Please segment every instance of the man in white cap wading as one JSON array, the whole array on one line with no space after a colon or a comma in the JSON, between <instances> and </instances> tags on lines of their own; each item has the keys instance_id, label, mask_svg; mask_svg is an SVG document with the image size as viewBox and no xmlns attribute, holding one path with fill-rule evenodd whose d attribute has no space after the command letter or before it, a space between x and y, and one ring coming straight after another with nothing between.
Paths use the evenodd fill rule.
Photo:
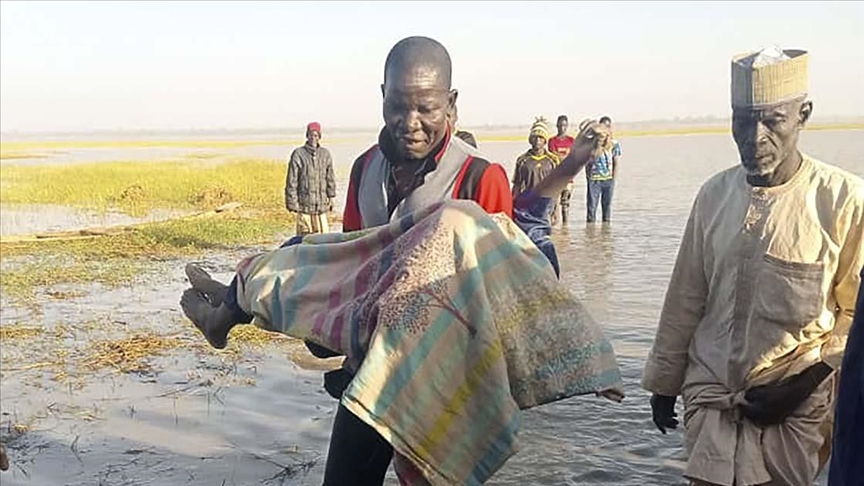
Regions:
<instances>
[{"instance_id":1,"label":"man in white cap wading","mask_svg":"<svg viewBox=\"0 0 864 486\"><path fill-rule=\"evenodd\" d=\"M719 173L706 182L697 195L682 239L654 343L643 373L643 386L653 393L651 401L654 422L662 432L678 425L673 406L680 394L684 407L685 441L689 456L685 474L693 485L753 486L812 486L821 466L820 456L834 403L834 384L854 312L864 254L864 180L803 154L796 148L800 132L812 114L812 103L807 100L807 52L772 49L735 57L732 62L732 132L740 154L740 165Z\"/></svg>"}]
</instances>

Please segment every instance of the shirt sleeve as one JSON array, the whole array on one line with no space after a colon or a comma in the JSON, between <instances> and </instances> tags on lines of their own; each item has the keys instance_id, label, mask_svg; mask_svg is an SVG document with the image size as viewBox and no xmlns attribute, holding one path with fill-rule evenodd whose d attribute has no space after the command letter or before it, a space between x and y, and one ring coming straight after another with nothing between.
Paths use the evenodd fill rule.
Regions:
<instances>
[{"instance_id":1,"label":"shirt sleeve","mask_svg":"<svg viewBox=\"0 0 864 486\"><path fill-rule=\"evenodd\" d=\"M359 186L368 153L360 156L353 164L349 180L349 185L347 191L345 207L343 213L343 219L342 224L344 232L356 231L362 229L362 219L358 202L358 194Z\"/></svg>"},{"instance_id":2,"label":"shirt sleeve","mask_svg":"<svg viewBox=\"0 0 864 486\"><path fill-rule=\"evenodd\" d=\"M822 359L834 369L839 369L848 336L855 314L856 299L861 283L861 274L864 263L864 194L848 203L845 217L840 220L845 219L846 237L839 255L837 271L834 281L833 291L837 306L835 314L835 324L831 336L822 349Z\"/></svg>"},{"instance_id":3,"label":"shirt sleeve","mask_svg":"<svg viewBox=\"0 0 864 486\"><path fill-rule=\"evenodd\" d=\"M645 389L657 394L671 396L679 395L683 384L688 362L688 350L692 338L704 314L708 292L708 281L704 271L704 237L699 218L699 199L698 195L690 214L680 246L666 296L654 342L643 371L642 384Z\"/></svg>"},{"instance_id":4,"label":"shirt sleeve","mask_svg":"<svg viewBox=\"0 0 864 486\"><path fill-rule=\"evenodd\" d=\"M474 200L490 214L502 212L513 218L513 199L506 173L504 169L501 165L492 163L484 171L476 190Z\"/></svg>"},{"instance_id":5,"label":"shirt sleeve","mask_svg":"<svg viewBox=\"0 0 864 486\"><path fill-rule=\"evenodd\" d=\"M300 210L299 205L297 189L298 185L299 155L296 150L290 155L289 159L286 179L285 194L285 207L290 211L298 212Z\"/></svg>"},{"instance_id":6,"label":"shirt sleeve","mask_svg":"<svg viewBox=\"0 0 864 486\"><path fill-rule=\"evenodd\" d=\"M336 192L335 173L334 173L332 156L328 150L327 154L326 181L326 191L328 198L336 198Z\"/></svg>"}]
</instances>

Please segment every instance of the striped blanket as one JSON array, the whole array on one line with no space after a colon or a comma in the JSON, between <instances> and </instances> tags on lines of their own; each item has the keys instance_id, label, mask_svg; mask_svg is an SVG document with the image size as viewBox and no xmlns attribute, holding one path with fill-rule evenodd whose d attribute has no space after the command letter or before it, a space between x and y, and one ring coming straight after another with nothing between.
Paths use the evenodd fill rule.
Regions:
<instances>
[{"instance_id":1,"label":"striped blanket","mask_svg":"<svg viewBox=\"0 0 864 486\"><path fill-rule=\"evenodd\" d=\"M517 449L516 440L520 424L520 410L581 394L623 389L612 347L587 311L559 282L547 259L518 227L504 215L488 215L472 201L447 201L421 210L385 226L353 233L305 236L302 243L245 259L238 267L237 304L254 317L255 325L328 347L362 363L341 402L394 446L397 472L405 484L481 484L491 477Z\"/></svg>"}]
</instances>

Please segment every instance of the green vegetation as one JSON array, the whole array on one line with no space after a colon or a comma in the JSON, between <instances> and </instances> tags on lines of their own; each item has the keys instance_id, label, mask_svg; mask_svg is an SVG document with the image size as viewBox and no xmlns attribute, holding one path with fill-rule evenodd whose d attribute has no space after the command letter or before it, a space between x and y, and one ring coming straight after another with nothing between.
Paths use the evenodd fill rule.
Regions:
<instances>
[{"instance_id":1,"label":"green vegetation","mask_svg":"<svg viewBox=\"0 0 864 486\"><path fill-rule=\"evenodd\" d=\"M0 194L0 204L55 204L102 210L116 208L132 214L142 214L151 209L164 208L193 210L210 209L227 202L235 201L256 209L284 211L283 198L285 167L281 161L252 159L220 163L211 163L193 160L173 161L139 161L43 166L4 166L2 173L3 190Z\"/></svg>"},{"instance_id":2,"label":"green vegetation","mask_svg":"<svg viewBox=\"0 0 864 486\"><path fill-rule=\"evenodd\" d=\"M4 261L0 278L3 294L20 302L30 302L38 289L64 283L119 285L134 279L152 266L152 259L167 259L202 254L207 251L257 244L271 245L289 235L293 227L293 218L283 207L284 166L281 162L266 160L242 160L215 164L191 160L177 162L120 162L85 164L66 166L5 166L1 176L0 202L7 208L16 204L51 204L103 210L117 208L133 214L145 214L152 209L177 209L187 211L211 210L228 202L239 202L244 205L233 211L197 218L183 218L129 227L115 234L86 238L66 238L20 241L8 240L0 243L0 256Z\"/></svg>"}]
</instances>

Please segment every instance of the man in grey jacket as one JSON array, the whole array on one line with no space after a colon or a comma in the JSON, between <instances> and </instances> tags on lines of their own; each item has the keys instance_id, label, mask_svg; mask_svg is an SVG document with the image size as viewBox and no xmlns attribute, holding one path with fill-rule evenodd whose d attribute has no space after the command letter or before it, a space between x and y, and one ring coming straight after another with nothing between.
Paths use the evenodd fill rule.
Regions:
<instances>
[{"instance_id":1,"label":"man in grey jacket","mask_svg":"<svg viewBox=\"0 0 864 486\"><path fill-rule=\"evenodd\" d=\"M301 235L315 233L325 233L329 231L327 213L332 211L335 195L335 179L331 154L326 148L320 146L321 126L317 121L307 124L305 145L294 150L289 159L285 190L285 202L287 210L296 214L296 234Z\"/></svg>"}]
</instances>

